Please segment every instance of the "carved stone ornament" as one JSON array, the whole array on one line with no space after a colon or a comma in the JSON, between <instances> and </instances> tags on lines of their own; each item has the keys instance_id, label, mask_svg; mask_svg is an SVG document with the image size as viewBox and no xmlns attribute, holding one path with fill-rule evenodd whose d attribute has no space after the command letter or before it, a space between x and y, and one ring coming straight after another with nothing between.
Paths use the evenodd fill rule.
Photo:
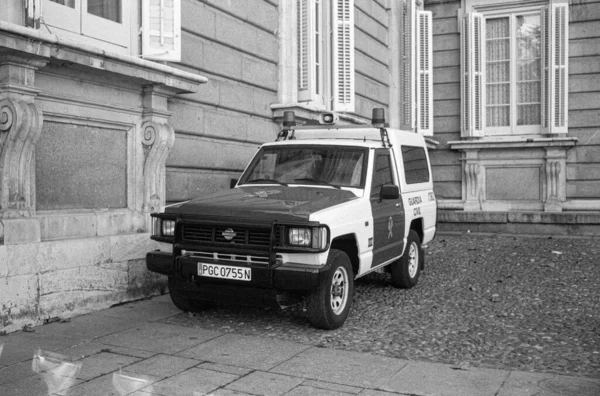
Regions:
<instances>
[{"instance_id":1,"label":"carved stone ornament","mask_svg":"<svg viewBox=\"0 0 600 396\"><path fill-rule=\"evenodd\" d=\"M175 133L173 127L168 124L149 120L142 124L142 144L144 148L144 200L142 210L148 213L157 212L165 205L166 199L165 170L166 160L175 140Z\"/></svg>"},{"instance_id":2,"label":"carved stone ornament","mask_svg":"<svg viewBox=\"0 0 600 396\"><path fill-rule=\"evenodd\" d=\"M34 103L30 103L16 99L1 99L0 105L0 217L11 217L32 216L35 211L35 190L34 181L35 171L32 165L32 159L35 149L35 145L40 136L43 122L42 114Z\"/></svg>"}]
</instances>

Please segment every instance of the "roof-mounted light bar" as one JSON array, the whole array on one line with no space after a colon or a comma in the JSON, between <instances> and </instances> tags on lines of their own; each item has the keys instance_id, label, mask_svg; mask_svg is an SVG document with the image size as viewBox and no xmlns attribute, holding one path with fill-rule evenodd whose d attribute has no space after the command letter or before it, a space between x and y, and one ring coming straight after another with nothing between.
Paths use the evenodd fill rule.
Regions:
<instances>
[{"instance_id":1,"label":"roof-mounted light bar","mask_svg":"<svg viewBox=\"0 0 600 396\"><path fill-rule=\"evenodd\" d=\"M294 127L296 126L295 115L294 111L284 111L283 120L283 128L277 136L276 141L290 139L294 139Z\"/></svg>"},{"instance_id":2,"label":"roof-mounted light bar","mask_svg":"<svg viewBox=\"0 0 600 396\"><path fill-rule=\"evenodd\" d=\"M372 111L372 119L371 121L373 126L381 126L383 127L385 123L385 112L383 108L374 108Z\"/></svg>"}]
</instances>

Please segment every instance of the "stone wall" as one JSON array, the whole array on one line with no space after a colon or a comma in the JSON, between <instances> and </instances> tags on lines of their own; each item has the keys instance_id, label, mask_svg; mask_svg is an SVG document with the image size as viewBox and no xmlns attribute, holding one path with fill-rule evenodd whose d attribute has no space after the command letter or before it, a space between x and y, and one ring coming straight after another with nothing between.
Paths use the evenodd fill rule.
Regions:
<instances>
[{"instance_id":1,"label":"stone wall","mask_svg":"<svg viewBox=\"0 0 600 396\"><path fill-rule=\"evenodd\" d=\"M461 192L462 168L459 152L451 149L447 142L451 141L460 140L460 43L458 20L457 15L462 2L454 0L438 2L426 2L426 9L431 11L433 15L433 56L434 68L433 72L434 86L434 134L433 139L440 143L435 150L430 152L431 158L435 193L438 200L461 200Z\"/></svg>"},{"instance_id":2,"label":"stone wall","mask_svg":"<svg viewBox=\"0 0 600 396\"><path fill-rule=\"evenodd\" d=\"M172 66L207 76L209 81L199 93L179 96L171 101L172 121L176 134L175 144L167 162L167 202L182 201L229 187L231 178L238 178L260 143L274 139L278 131L277 125L272 121L271 103L277 103L279 44L277 31L279 21L278 2L274 0L251 0L240 2L182 0L182 62Z\"/></svg>"},{"instance_id":3,"label":"stone wall","mask_svg":"<svg viewBox=\"0 0 600 396\"><path fill-rule=\"evenodd\" d=\"M567 159L567 196L569 200L582 202L577 206L577 202L569 203L569 209L578 210L595 207L600 211L600 0L572 0L570 6L569 39L569 135L577 137L578 141L576 147L569 151ZM589 204L583 206L584 201Z\"/></svg>"},{"instance_id":4,"label":"stone wall","mask_svg":"<svg viewBox=\"0 0 600 396\"><path fill-rule=\"evenodd\" d=\"M175 136L170 120L169 99L177 94L193 92L205 81L204 77L147 61L110 54L46 33L0 21L0 333L105 308L111 305L164 292L167 280L145 269L145 254L159 246L150 239L150 213L161 210L165 204L165 162Z\"/></svg>"}]
</instances>

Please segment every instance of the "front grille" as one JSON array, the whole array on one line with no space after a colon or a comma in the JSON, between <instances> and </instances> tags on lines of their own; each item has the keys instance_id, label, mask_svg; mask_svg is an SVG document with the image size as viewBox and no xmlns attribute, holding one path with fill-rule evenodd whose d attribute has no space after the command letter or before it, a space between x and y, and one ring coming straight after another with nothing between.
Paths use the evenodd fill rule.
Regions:
<instances>
[{"instance_id":1,"label":"front grille","mask_svg":"<svg viewBox=\"0 0 600 396\"><path fill-rule=\"evenodd\" d=\"M266 228L250 228L241 226L213 225L184 224L182 227L182 236L183 240L191 242L210 243L220 243L261 246L268 247L270 243L271 234L271 230ZM231 239L225 237L230 235Z\"/></svg>"}]
</instances>

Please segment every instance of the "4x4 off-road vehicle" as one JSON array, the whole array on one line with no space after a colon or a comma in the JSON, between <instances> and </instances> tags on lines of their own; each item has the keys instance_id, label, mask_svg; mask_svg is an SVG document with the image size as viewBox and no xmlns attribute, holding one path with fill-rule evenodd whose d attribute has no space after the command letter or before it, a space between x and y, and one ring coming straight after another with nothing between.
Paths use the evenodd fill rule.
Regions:
<instances>
[{"instance_id":1,"label":"4x4 off-road vehicle","mask_svg":"<svg viewBox=\"0 0 600 396\"><path fill-rule=\"evenodd\" d=\"M163 249L148 253L146 259L148 270L167 275L171 298L175 305L185 311L199 310L211 301L230 303L260 303L291 301L293 297L303 299L309 321L319 328L333 329L343 325L351 309L355 279L374 271L390 271L393 286L410 288L417 284L424 263L422 246L433 239L436 228L436 204L427 149L423 136L411 132L389 129L384 126L383 112L375 108L372 126L340 126L333 124L295 126L293 112L284 113L284 126L276 141L261 146L234 188L168 207L164 213L153 214L153 239L165 243ZM322 117L330 123L333 117L328 114Z\"/></svg>"}]
</instances>

